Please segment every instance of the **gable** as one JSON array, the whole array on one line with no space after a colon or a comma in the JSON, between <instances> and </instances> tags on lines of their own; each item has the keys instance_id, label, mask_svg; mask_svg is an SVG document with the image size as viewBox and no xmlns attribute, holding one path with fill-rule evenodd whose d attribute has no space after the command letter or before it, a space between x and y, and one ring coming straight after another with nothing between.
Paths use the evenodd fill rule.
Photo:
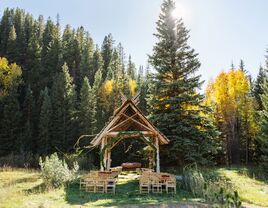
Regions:
<instances>
[{"instance_id":1,"label":"gable","mask_svg":"<svg viewBox=\"0 0 268 208\"><path fill-rule=\"evenodd\" d=\"M118 108L112 117L111 117L109 122L101 131L90 143L94 146L100 145L103 138L107 136L109 137L109 136L113 137L114 136L118 133L124 131L124 132L129 131L137 131L141 132L147 136L152 136L158 139L160 144L165 144L169 143L169 140L154 127L138 108L134 103L132 100L126 100L121 106L119 109Z\"/></svg>"}]
</instances>

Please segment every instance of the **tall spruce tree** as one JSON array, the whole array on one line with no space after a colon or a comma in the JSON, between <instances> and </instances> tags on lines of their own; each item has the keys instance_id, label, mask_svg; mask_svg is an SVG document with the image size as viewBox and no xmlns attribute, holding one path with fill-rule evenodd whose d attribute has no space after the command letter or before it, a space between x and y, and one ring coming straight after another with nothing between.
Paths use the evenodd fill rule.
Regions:
<instances>
[{"instance_id":1,"label":"tall spruce tree","mask_svg":"<svg viewBox=\"0 0 268 208\"><path fill-rule=\"evenodd\" d=\"M261 111L263 108L261 97L262 93L263 95L263 90L262 85L263 85L265 80L267 80L267 75L264 68L261 66L260 66L258 74L256 79L254 83L253 92L253 94L257 102L257 111Z\"/></svg>"},{"instance_id":2,"label":"tall spruce tree","mask_svg":"<svg viewBox=\"0 0 268 208\"><path fill-rule=\"evenodd\" d=\"M103 60L103 74L102 76L104 81L106 78L107 74L109 65L111 61L113 52L113 46L114 42L113 38L111 34L108 34L104 39L101 48L101 53Z\"/></svg>"},{"instance_id":3,"label":"tall spruce tree","mask_svg":"<svg viewBox=\"0 0 268 208\"><path fill-rule=\"evenodd\" d=\"M131 59L131 55L129 55L128 64L127 68L127 72L128 78L134 80L135 78L135 71L136 73L135 65L132 61Z\"/></svg>"},{"instance_id":4,"label":"tall spruce tree","mask_svg":"<svg viewBox=\"0 0 268 208\"><path fill-rule=\"evenodd\" d=\"M99 49L98 46L96 46L96 50L94 51L92 63L92 70L90 72L89 80L92 86L95 82L95 74L99 71L102 75L103 69L103 59Z\"/></svg>"},{"instance_id":5,"label":"tall spruce tree","mask_svg":"<svg viewBox=\"0 0 268 208\"><path fill-rule=\"evenodd\" d=\"M46 155L52 152L53 152L53 148L51 146L51 138L52 118L52 111L51 100L48 92L48 88L46 87L42 93L43 101L41 107L40 117L39 124L39 129L38 127L39 132L39 136L37 144L38 146L38 151L37 149L38 154L42 155Z\"/></svg>"},{"instance_id":6,"label":"tall spruce tree","mask_svg":"<svg viewBox=\"0 0 268 208\"><path fill-rule=\"evenodd\" d=\"M41 72L42 78L40 81L41 89L43 89L47 86L50 87L52 86L53 78L54 77L56 73L60 71L61 61L61 55L60 53L61 49L60 30L59 25L55 25L51 19L48 19L45 28L43 35L42 47L41 54Z\"/></svg>"},{"instance_id":7,"label":"tall spruce tree","mask_svg":"<svg viewBox=\"0 0 268 208\"><path fill-rule=\"evenodd\" d=\"M34 99L32 91L30 85L29 85L26 90L26 94L24 99L22 113L22 123L23 127L22 142L22 149L26 152L31 152L34 150L35 144L34 135L33 137L34 131L34 114L35 110Z\"/></svg>"},{"instance_id":8,"label":"tall spruce tree","mask_svg":"<svg viewBox=\"0 0 268 208\"><path fill-rule=\"evenodd\" d=\"M2 101L3 109L3 117L1 121L0 142L0 154L2 155L6 155L12 152L15 153L19 152L21 149L21 140L20 142L21 136L21 113L18 98L17 88L16 86L12 86L8 94L4 97Z\"/></svg>"},{"instance_id":9,"label":"tall spruce tree","mask_svg":"<svg viewBox=\"0 0 268 208\"><path fill-rule=\"evenodd\" d=\"M92 134L95 132L96 128L96 97L94 92L89 83L89 81L87 77L85 77L83 81L82 87L80 93L80 105L79 112L80 130L80 134Z\"/></svg>"},{"instance_id":10,"label":"tall spruce tree","mask_svg":"<svg viewBox=\"0 0 268 208\"><path fill-rule=\"evenodd\" d=\"M148 100L149 104L150 118L155 124L171 141L163 153L163 157L163 162L175 163L179 164L182 163L197 162L203 164L207 164L215 150L214 137L218 134L210 120L201 114L207 113L207 108L201 105L204 97L197 91L201 86L200 76L196 76L195 73L201 65L194 50L188 44L189 32L185 27L181 19L176 19L172 14L175 9L175 4L173 0L164 0L157 24L157 32L155 36L158 40L153 49L153 53L150 57L150 62L157 72L153 77ZM170 161L164 160L167 155Z\"/></svg>"},{"instance_id":11,"label":"tall spruce tree","mask_svg":"<svg viewBox=\"0 0 268 208\"><path fill-rule=\"evenodd\" d=\"M9 33L7 45L7 49L6 53L7 57L10 62L16 62L16 57L17 59L16 54L17 56L16 49L16 41L17 37L15 28L16 27L12 26L10 31Z\"/></svg>"},{"instance_id":12,"label":"tall spruce tree","mask_svg":"<svg viewBox=\"0 0 268 208\"><path fill-rule=\"evenodd\" d=\"M52 141L51 143L54 148L59 148L65 151L71 149L77 136L74 131L77 131L76 122L75 112L76 102L76 95L72 77L70 76L68 67L65 63L62 67L62 72L59 73L54 80L53 83L51 95L52 109L52 119L53 123L52 130Z\"/></svg>"},{"instance_id":13,"label":"tall spruce tree","mask_svg":"<svg viewBox=\"0 0 268 208\"><path fill-rule=\"evenodd\" d=\"M263 108L261 112L260 110L259 116L260 115L259 125L260 123L260 129L258 138L259 148L261 152L260 155L260 159L259 161L261 166L264 170L267 175L268 175L268 84L267 80L265 80L262 86L263 94L261 95L262 107Z\"/></svg>"},{"instance_id":14,"label":"tall spruce tree","mask_svg":"<svg viewBox=\"0 0 268 208\"><path fill-rule=\"evenodd\" d=\"M91 71L93 71L92 67L93 51L94 50L93 41L88 32L85 35L84 39L84 43L82 48L81 63L81 77L85 77L85 76L89 78L91 73Z\"/></svg>"}]
</instances>

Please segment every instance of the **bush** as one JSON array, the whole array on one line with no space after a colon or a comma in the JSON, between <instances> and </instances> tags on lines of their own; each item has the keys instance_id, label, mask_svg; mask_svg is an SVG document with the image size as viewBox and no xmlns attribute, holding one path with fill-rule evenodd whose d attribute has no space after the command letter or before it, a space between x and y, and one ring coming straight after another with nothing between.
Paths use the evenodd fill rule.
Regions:
<instances>
[{"instance_id":1,"label":"bush","mask_svg":"<svg viewBox=\"0 0 268 208\"><path fill-rule=\"evenodd\" d=\"M52 188L56 188L60 187L73 180L76 178L76 174L79 168L77 162L74 162L72 166L74 168L70 169L67 164L64 160L59 159L57 153L55 153L51 155L46 157L44 161L43 161L41 157L39 160L39 164L41 168L41 171L42 177L46 186L47 187Z\"/></svg>"},{"instance_id":2,"label":"bush","mask_svg":"<svg viewBox=\"0 0 268 208\"><path fill-rule=\"evenodd\" d=\"M187 191L191 192L194 196L199 197L203 197L203 192L205 184L205 182L204 178L202 174L198 169L196 164L195 163L184 167L183 172L183 186Z\"/></svg>"}]
</instances>

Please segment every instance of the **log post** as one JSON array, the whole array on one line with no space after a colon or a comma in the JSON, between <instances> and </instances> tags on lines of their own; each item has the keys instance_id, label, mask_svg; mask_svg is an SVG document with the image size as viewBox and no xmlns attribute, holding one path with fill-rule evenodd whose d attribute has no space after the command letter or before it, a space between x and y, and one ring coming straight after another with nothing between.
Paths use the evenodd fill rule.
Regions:
<instances>
[{"instance_id":1,"label":"log post","mask_svg":"<svg viewBox=\"0 0 268 208\"><path fill-rule=\"evenodd\" d=\"M107 170L110 170L111 166L111 149L108 150L107 163Z\"/></svg>"},{"instance_id":2,"label":"log post","mask_svg":"<svg viewBox=\"0 0 268 208\"><path fill-rule=\"evenodd\" d=\"M157 136L156 139L156 143L155 141L156 151L156 172L159 173L160 171L160 164L159 149L159 140Z\"/></svg>"},{"instance_id":3,"label":"log post","mask_svg":"<svg viewBox=\"0 0 268 208\"><path fill-rule=\"evenodd\" d=\"M103 171L104 171L104 166L103 168L102 162L106 163L105 162L105 152L103 156L103 161L100 160L100 170ZM105 141L104 137L101 142L101 146L100 153L102 151L104 147L104 141L105 143L104 139Z\"/></svg>"}]
</instances>

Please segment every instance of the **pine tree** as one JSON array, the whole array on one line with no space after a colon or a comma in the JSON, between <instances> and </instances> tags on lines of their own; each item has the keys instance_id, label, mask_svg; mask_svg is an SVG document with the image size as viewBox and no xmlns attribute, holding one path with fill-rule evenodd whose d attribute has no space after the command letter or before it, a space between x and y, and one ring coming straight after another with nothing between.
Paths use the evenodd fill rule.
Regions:
<instances>
[{"instance_id":1,"label":"pine tree","mask_svg":"<svg viewBox=\"0 0 268 208\"><path fill-rule=\"evenodd\" d=\"M42 47L41 54L41 73L42 79L40 85L43 90L46 86L51 87L52 85L52 80L56 73L60 71L61 61L61 56L60 52L61 50L60 29L58 25L55 25L51 19L48 19L43 35Z\"/></svg>"},{"instance_id":2,"label":"pine tree","mask_svg":"<svg viewBox=\"0 0 268 208\"><path fill-rule=\"evenodd\" d=\"M262 93L263 95L263 90L262 85L263 85L265 80L267 80L267 74L265 72L264 68L261 66L260 66L258 74L255 83L254 81L253 94L256 100L258 105L257 110L258 111L264 110L263 109L262 101L261 98Z\"/></svg>"},{"instance_id":3,"label":"pine tree","mask_svg":"<svg viewBox=\"0 0 268 208\"><path fill-rule=\"evenodd\" d=\"M89 78L91 73L91 71L93 71L92 67L93 51L94 50L93 41L89 34L90 33L86 33L85 37L84 38L84 44L82 48L81 65L81 77L85 77L85 76Z\"/></svg>"},{"instance_id":4,"label":"pine tree","mask_svg":"<svg viewBox=\"0 0 268 208\"><path fill-rule=\"evenodd\" d=\"M52 110L51 101L50 97L48 93L48 88L46 87L44 91L42 93L43 100L41 108L39 126L39 136L37 144L38 144L38 153L41 155L46 155L53 152L53 147L51 147L51 137L52 139L51 131L52 125L51 127L52 119Z\"/></svg>"},{"instance_id":5,"label":"pine tree","mask_svg":"<svg viewBox=\"0 0 268 208\"><path fill-rule=\"evenodd\" d=\"M52 141L51 143L54 148L56 147L65 150L71 149L77 136L75 132L77 131L76 122L75 112L76 104L76 95L73 83L73 79L70 76L68 67L65 63L62 67L62 72L59 73L54 80L53 83L51 95L52 109L52 119L53 123L52 130Z\"/></svg>"},{"instance_id":6,"label":"pine tree","mask_svg":"<svg viewBox=\"0 0 268 208\"><path fill-rule=\"evenodd\" d=\"M34 150L35 145L34 136L33 138L34 130L34 115L35 109L34 100L32 92L30 85L29 85L26 91L26 94L24 100L23 107L22 122L23 126L22 143L22 149L26 152L30 152Z\"/></svg>"},{"instance_id":7,"label":"pine tree","mask_svg":"<svg viewBox=\"0 0 268 208\"><path fill-rule=\"evenodd\" d=\"M10 31L9 33L7 45L7 52L6 50L7 57L10 62L16 62L16 54L17 56L16 49L16 41L17 37L15 28L16 27L12 26Z\"/></svg>"},{"instance_id":8,"label":"pine tree","mask_svg":"<svg viewBox=\"0 0 268 208\"><path fill-rule=\"evenodd\" d=\"M21 143L20 138L21 140L21 113L19 104L18 99L17 87L13 86L12 87L7 96L4 97L2 101L3 111L3 117L1 121L0 141L0 154L2 155L6 155L12 152L16 153L20 151Z\"/></svg>"},{"instance_id":9,"label":"pine tree","mask_svg":"<svg viewBox=\"0 0 268 208\"><path fill-rule=\"evenodd\" d=\"M80 134L92 134L95 132L96 128L96 99L95 94L93 90L90 85L87 77L85 77L83 81L83 82L80 94L80 101L81 99L79 111L80 131Z\"/></svg>"},{"instance_id":10,"label":"pine tree","mask_svg":"<svg viewBox=\"0 0 268 208\"><path fill-rule=\"evenodd\" d=\"M99 71L100 74L100 71L102 75L103 71L103 61L102 56L98 47L99 46L96 46L96 50L94 51L92 65L92 70L90 71L90 75L89 80L92 86L93 84L94 82L95 84L95 73ZM103 79L103 74L102 77Z\"/></svg>"},{"instance_id":11,"label":"pine tree","mask_svg":"<svg viewBox=\"0 0 268 208\"><path fill-rule=\"evenodd\" d=\"M33 96L37 99L41 90L40 85L41 84L35 80L41 80L41 70L40 72L41 64L41 50L40 41L38 38L38 32L37 34L38 26L36 22L33 28L34 31L36 31L32 33L29 40L27 51L27 57L25 61L26 62L25 65L27 66L28 72L27 80L25 80L26 84L30 85L32 88L33 92Z\"/></svg>"},{"instance_id":12,"label":"pine tree","mask_svg":"<svg viewBox=\"0 0 268 208\"><path fill-rule=\"evenodd\" d=\"M132 62L130 54L129 57L127 71L128 78L134 80L135 78L135 73L136 69L135 68L135 64Z\"/></svg>"},{"instance_id":13,"label":"pine tree","mask_svg":"<svg viewBox=\"0 0 268 208\"><path fill-rule=\"evenodd\" d=\"M259 119L260 129L258 139L258 141L261 153L260 154L261 156L259 161L261 166L264 170L267 175L268 173L268 84L267 80L265 80L262 86L263 93L261 96L262 105L263 109L260 113L259 115L260 115Z\"/></svg>"},{"instance_id":14,"label":"pine tree","mask_svg":"<svg viewBox=\"0 0 268 208\"><path fill-rule=\"evenodd\" d=\"M95 74L93 88L93 92L96 96L96 106L97 104L96 111L96 118L98 118L97 123L96 121L96 126L97 130L100 130L103 126L105 121L104 121L106 117L103 115L105 115L104 110L101 105L100 98L100 93L102 81L102 71L99 69Z\"/></svg>"},{"instance_id":15,"label":"pine tree","mask_svg":"<svg viewBox=\"0 0 268 208\"><path fill-rule=\"evenodd\" d=\"M114 42L113 38L111 34L110 34L104 38L101 49L101 53L103 60L103 76L102 74L103 80L105 80L107 75L108 69L109 66L112 58L113 50L113 46Z\"/></svg>"},{"instance_id":16,"label":"pine tree","mask_svg":"<svg viewBox=\"0 0 268 208\"><path fill-rule=\"evenodd\" d=\"M1 57L7 54L7 45L10 33L10 31L12 27L13 26L11 21L13 17L14 13L14 10L8 8L4 10L3 15L1 18L0 29L0 55Z\"/></svg>"},{"instance_id":17,"label":"pine tree","mask_svg":"<svg viewBox=\"0 0 268 208\"><path fill-rule=\"evenodd\" d=\"M151 119L155 124L171 141L162 157L168 156L168 158L172 158L170 163L179 163L198 162L202 164L206 164L211 156L215 151L214 138L217 134L215 128L209 120L201 114L206 114L207 109L202 105L203 97L197 90L203 83L199 81L200 77L194 74L200 66L197 56L194 50L190 48L187 42L189 38L189 32L185 27L181 19L176 19L171 15L175 8L175 4L173 0L165 0L162 5L161 12L157 25L157 32L155 35L158 40L153 49L153 54L150 58L150 62L157 72L153 77L148 100Z\"/></svg>"}]
</instances>

